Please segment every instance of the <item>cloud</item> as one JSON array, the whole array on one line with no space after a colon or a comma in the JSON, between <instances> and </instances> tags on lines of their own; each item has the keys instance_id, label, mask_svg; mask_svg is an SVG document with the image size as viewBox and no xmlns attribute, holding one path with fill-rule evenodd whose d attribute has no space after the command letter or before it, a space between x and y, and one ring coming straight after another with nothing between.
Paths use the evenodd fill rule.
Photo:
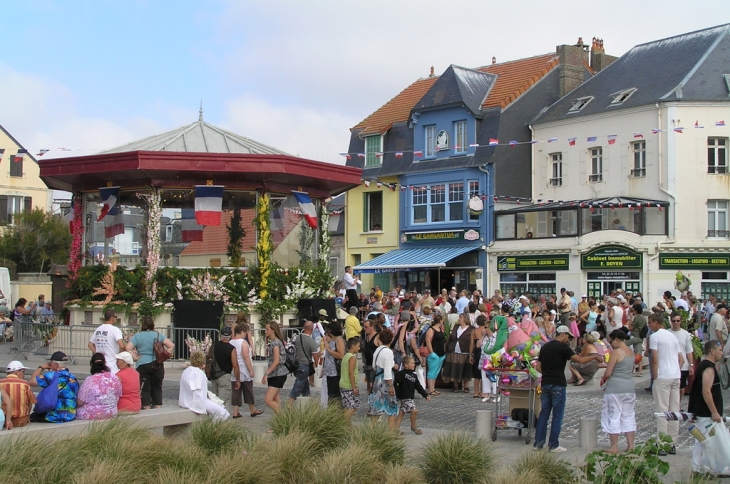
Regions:
<instances>
[{"instance_id":1,"label":"cloud","mask_svg":"<svg viewBox=\"0 0 730 484\"><path fill-rule=\"evenodd\" d=\"M225 119L220 126L233 132L281 150L293 155L314 160L340 164L344 164L344 158L337 153L348 151L349 133L346 127L355 124L355 120L335 112L298 106L284 107L275 105L252 95L242 95L226 103Z\"/></svg>"}]
</instances>

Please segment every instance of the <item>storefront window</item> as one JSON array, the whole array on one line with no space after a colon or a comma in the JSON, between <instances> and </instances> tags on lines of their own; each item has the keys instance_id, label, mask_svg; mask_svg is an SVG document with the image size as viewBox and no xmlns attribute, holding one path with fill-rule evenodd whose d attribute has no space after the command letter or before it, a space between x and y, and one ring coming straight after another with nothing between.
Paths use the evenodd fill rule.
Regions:
<instances>
[{"instance_id":1,"label":"storefront window","mask_svg":"<svg viewBox=\"0 0 730 484\"><path fill-rule=\"evenodd\" d=\"M547 295L556 294L556 283L551 281L556 281L556 273L502 273L500 276L500 289L503 294L507 294L510 290L514 291L516 295L529 295L537 298L542 294Z\"/></svg>"}]
</instances>

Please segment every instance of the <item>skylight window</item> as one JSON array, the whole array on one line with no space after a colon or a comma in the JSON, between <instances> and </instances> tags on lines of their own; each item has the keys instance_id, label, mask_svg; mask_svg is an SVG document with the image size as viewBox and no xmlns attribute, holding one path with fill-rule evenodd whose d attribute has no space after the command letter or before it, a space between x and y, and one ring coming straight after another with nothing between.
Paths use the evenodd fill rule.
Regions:
<instances>
[{"instance_id":1,"label":"skylight window","mask_svg":"<svg viewBox=\"0 0 730 484\"><path fill-rule=\"evenodd\" d=\"M729 93L730 93L730 74L723 74L724 79Z\"/></svg>"},{"instance_id":2,"label":"skylight window","mask_svg":"<svg viewBox=\"0 0 730 484\"><path fill-rule=\"evenodd\" d=\"M633 93L637 91L637 88L632 88L623 90L610 95L614 98L613 99L610 105L612 106L621 104L629 98Z\"/></svg>"},{"instance_id":3,"label":"skylight window","mask_svg":"<svg viewBox=\"0 0 730 484\"><path fill-rule=\"evenodd\" d=\"M595 98L592 96L588 96L579 98L572 100L572 106L567 113L574 113L578 112L584 108L588 103Z\"/></svg>"}]
</instances>

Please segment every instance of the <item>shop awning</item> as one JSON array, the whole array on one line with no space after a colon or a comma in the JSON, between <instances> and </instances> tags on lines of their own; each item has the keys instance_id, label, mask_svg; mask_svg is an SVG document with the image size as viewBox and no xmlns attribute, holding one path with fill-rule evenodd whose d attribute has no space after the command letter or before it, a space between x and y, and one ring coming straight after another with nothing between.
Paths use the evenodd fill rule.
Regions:
<instances>
[{"instance_id":1,"label":"shop awning","mask_svg":"<svg viewBox=\"0 0 730 484\"><path fill-rule=\"evenodd\" d=\"M479 248L479 246L462 246L460 247L418 248L410 249L396 249L357 266L353 268L353 272L366 273L375 273L405 271L407 272L416 269L420 269L445 267L446 263L454 258L471 251Z\"/></svg>"}]
</instances>

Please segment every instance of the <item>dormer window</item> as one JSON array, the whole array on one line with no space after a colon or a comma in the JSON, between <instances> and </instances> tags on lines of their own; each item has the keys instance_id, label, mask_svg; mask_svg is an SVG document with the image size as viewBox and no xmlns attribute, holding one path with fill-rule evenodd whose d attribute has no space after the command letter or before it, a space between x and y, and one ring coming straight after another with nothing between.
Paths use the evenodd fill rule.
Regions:
<instances>
[{"instance_id":1,"label":"dormer window","mask_svg":"<svg viewBox=\"0 0 730 484\"><path fill-rule=\"evenodd\" d=\"M619 105L628 99L633 93L637 91L637 88L631 88L629 89L623 90L615 93L611 95L613 99L610 106Z\"/></svg>"},{"instance_id":2,"label":"dormer window","mask_svg":"<svg viewBox=\"0 0 730 484\"><path fill-rule=\"evenodd\" d=\"M567 113L576 113L580 111L590 102L595 98L592 96L587 96L585 97L579 98L572 100L572 106Z\"/></svg>"}]
</instances>

